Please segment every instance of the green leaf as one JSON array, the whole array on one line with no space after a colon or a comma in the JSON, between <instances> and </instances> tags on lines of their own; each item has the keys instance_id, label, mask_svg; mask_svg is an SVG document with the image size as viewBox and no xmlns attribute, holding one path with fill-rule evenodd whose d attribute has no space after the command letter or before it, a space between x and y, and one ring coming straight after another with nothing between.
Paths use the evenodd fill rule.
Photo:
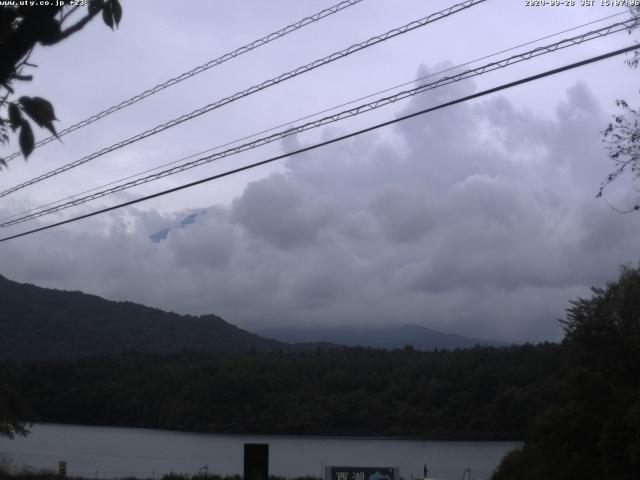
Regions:
<instances>
[{"instance_id":1,"label":"green leaf","mask_svg":"<svg viewBox=\"0 0 640 480\"><path fill-rule=\"evenodd\" d=\"M103 20L107 26L109 26L113 31L114 27L114 24L112 8L112 4L109 2L104 5L102 12Z\"/></svg>"},{"instance_id":2,"label":"green leaf","mask_svg":"<svg viewBox=\"0 0 640 480\"><path fill-rule=\"evenodd\" d=\"M61 31L61 27L59 21L52 17L44 17L43 20L38 23L37 38L42 45L52 45L56 43L60 40L59 36Z\"/></svg>"},{"instance_id":3,"label":"green leaf","mask_svg":"<svg viewBox=\"0 0 640 480\"><path fill-rule=\"evenodd\" d=\"M118 0L111 0L112 10L113 16L116 26L118 26L122 17L122 8Z\"/></svg>"},{"instance_id":4,"label":"green leaf","mask_svg":"<svg viewBox=\"0 0 640 480\"><path fill-rule=\"evenodd\" d=\"M43 127L48 129L52 135L53 135L59 140L60 140L56 130L52 122L45 122L43 125Z\"/></svg>"},{"instance_id":5,"label":"green leaf","mask_svg":"<svg viewBox=\"0 0 640 480\"><path fill-rule=\"evenodd\" d=\"M12 130L15 131L20 125L21 119L22 121L22 116L18 105L14 103L10 103L8 108L8 112L9 120Z\"/></svg>"},{"instance_id":6,"label":"green leaf","mask_svg":"<svg viewBox=\"0 0 640 480\"><path fill-rule=\"evenodd\" d=\"M103 0L90 0L88 6L88 12L93 15L100 11L103 8L104 4Z\"/></svg>"},{"instance_id":7,"label":"green leaf","mask_svg":"<svg viewBox=\"0 0 640 480\"><path fill-rule=\"evenodd\" d=\"M26 120L21 120L21 128L19 138L20 148L26 160L33 151L34 149L34 137L33 132L30 125Z\"/></svg>"},{"instance_id":8,"label":"green leaf","mask_svg":"<svg viewBox=\"0 0 640 480\"><path fill-rule=\"evenodd\" d=\"M42 127L56 119L54 110L52 104L46 100L40 97L22 97L18 100L22 106L24 111L41 127Z\"/></svg>"}]
</instances>

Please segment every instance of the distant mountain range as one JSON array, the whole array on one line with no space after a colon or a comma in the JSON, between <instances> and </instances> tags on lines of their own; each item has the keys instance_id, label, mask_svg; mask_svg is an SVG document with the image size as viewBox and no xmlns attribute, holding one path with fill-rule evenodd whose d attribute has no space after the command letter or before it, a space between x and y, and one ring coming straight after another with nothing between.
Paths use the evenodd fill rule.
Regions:
<instances>
[{"instance_id":1,"label":"distant mountain range","mask_svg":"<svg viewBox=\"0 0 640 480\"><path fill-rule=\"evenodd\" d=\"M408 345L418 350L469 348L477 345L492 346L505 346L506 344L498 342L452 334L443 333L415 324L407 324L400 326L382 326L378 327L368 326L359 327L355 326L315 327L304 328L300 327L267 328L256 331L259 335L287 343L322 342L345 346L359 346L388 349L402 348Z\"/></svg>"},{"instance_id":2,"label":"distant mountain range","mask_svg":"<svg viewBox=\"0 0 640 480\"><path fill-rule=\"evenodd\" d=\"M391 349L409 345L421 350L465 348L477 345L499 345L489 341L442 333L416 325L396 327L344 327L300 329L286 328L265 329L255 334L239 328L212 314L199 316L181 315L129 302L110 301L94 295L39 287L34 285L17 283L0 276L0 359L14 359L27 360L115 353L135 350L146 352L169 353L184 350L195 350L211 352L234 352L290 350L304 351L322 347L360 346Z\"/></svg>"}]
</instances>

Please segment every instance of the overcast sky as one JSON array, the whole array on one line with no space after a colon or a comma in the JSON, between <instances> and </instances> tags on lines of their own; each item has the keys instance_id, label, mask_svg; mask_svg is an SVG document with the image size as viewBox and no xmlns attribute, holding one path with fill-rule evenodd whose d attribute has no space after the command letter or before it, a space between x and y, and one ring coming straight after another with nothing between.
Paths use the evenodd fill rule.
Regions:
<instances>
[{"instance_id":1,"label":"overcast sky","mask_svg":"<svg viewBox=\"0 0 640 480\"><path fill-rule=\"evenodd\" d=\"M619 96L638 104L638 72L627 67L622 56L423 116L270 165L121 210L0 245L0 274L15 280L54 288L80 290L115 300L129 300L182 313L215 313L244 328L291 325L382 324L416 323L445 331L507 341L560 340L559 319L573 298L616 278L620 264L638 264L640 216L617 214L595 197L599 184L612 167L601 140ZM490 0L468 10L263 91L0 200L0 218L217 146L280 124L297 124L297 118L624 10L612 7L526 7L524 0ZM60 45L34 51L35 77L19 94L43 96L55 103L59 130L145 89L333 4L329 0L219 1L124 0L121 28L112 33L99 19ZM262 81L455 3L437 0L365 0L358 5L193 78L35 151L27 163L18 158L0 176L0 188L4 189ZM443 87L371 113L192 170L49 217L3 230L3 236L131 199L307 145L503 83L632 44L639 34L625 32L526 62L495 73ZM475 66L623 19L623 15L471 65ZM631 183L624 178L606 194L612 203L625 208L631 199ZM170 226L168 238L155 244L149 236ZM180 221L194 212L203 212L193 224L180 228ZM3 153L15 151L15 140Z\"/></svg>"}]
</instances>

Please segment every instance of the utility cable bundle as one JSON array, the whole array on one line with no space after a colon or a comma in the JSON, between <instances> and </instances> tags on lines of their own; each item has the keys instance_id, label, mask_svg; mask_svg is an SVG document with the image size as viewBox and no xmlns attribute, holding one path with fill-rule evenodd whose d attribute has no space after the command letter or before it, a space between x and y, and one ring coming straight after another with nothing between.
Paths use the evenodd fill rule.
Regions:
<instances>
[{"instance_id":1,"label":"utility cable bundle","mask_svg":"<svg viewBox=\"0 0 640 480\"><path fill-rule=\"evenodd\" d=\"M436 12L425 17L353 45L343 50L336 52L290 71L277 76L239 92L164 123L69 163L4 191L0 192L0 198L86 163L108 153L146 138L178 125L235 101L253 94L345 57L362 50L425 26L486 1L487 0L466 0L443 10Z\"/></svg>"},{"instance_id":2,"label":"utility cable bundle","mask_svg":"<svg viewBox=\"0 0 640 480\"><path fill-rule=\"evenodd\" d=\"M72 218L17 234L0 238L0 242L4 242L98 215L163 196L172 193L251 169L288 157L310 151L406 120L497 92L583 66L636 50L638 46L632 45L608 53L570 64L511 82L431 107L416 112L319 143L253 163L176 187L143 197Z\"/></svg>"},{"instance_id":3,"label":"utility cable bundle","mask_svg":"<svg viewBox=\"0 0 640 480\"><path fill-rule=\"evenodd\" d=\"M287 129L223 151L219 152L134 180L121 184L47 208L0 223L0 227L7 227L63 210L134 187L191 169L199 166L280 140L289 136L362 114L397 102L424 92L500 69L566 48L632 28L639 22L634 18L540 47L446 77L385 97L292 128Z\"/></svg>"},{"instance_id":4,"label":"utility cable bundle","mask_svg":"<svg viewBox=\"0 0 640 480\"><path fill-rule=\"evenodd\" d=\"M89 117L58 132L57 138L61 137L95 122L122 109L130 106L152 95L241 55L249 52L300 29L361 2L363 0L345 0L315 14L302 19L277 31L271 33L223 55L207 62L177 76L148 89L132 97ZM55 140L56 136L52 135L39 141L35 144L36 148ZM4 161L9 162L22 154L18 151L6 157Z\"/></svg>"}]
</instances>

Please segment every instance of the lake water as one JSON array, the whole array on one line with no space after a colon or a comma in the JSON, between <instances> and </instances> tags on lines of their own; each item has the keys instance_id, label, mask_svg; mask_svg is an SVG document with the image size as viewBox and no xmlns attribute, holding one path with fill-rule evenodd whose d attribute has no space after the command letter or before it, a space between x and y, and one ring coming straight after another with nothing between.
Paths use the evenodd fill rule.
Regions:
<instances>
[{"instance_id":1,"label":"lake water","mask_svg":"<svg viewBox=\"0 0 640 480\"><path fill-rule=\"evenodd\" d=\"M33 425L29 437L10 440L0 438L0 456L7 456L15 467L29 467L33 469L57 469L58 460L67 461L67 474L97 478L112 478L130 475L153 478L169 472L196 473L206 464L210 473L227 474L243 474L243 443L269 443L270 474L290 477L307 475L320 476L323 465L383 466L399 467L401 478L422 477L424 463L428 465L430 477L445 480L461 479L465 468L471 468L472 478L483 480L488 478L506 452L518 445L514 442L475 442L315 437L258 436L204 434L142 429L44 424Z\"/></svg>"}]
</instances>

